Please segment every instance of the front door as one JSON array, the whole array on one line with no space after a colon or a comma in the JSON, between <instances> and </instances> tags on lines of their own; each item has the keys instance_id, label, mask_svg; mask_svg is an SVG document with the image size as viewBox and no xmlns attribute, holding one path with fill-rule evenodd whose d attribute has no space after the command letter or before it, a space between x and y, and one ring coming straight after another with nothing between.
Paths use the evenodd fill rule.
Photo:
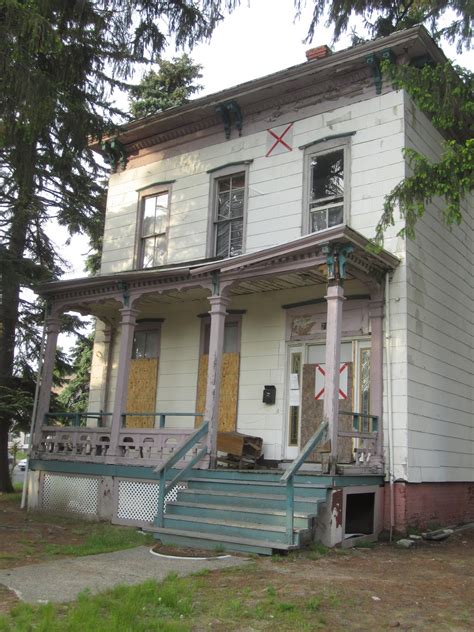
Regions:
<instances>
[{"instance_id":1,"label":"front door","mask_svg":"<svg viewBox=\"0 0 474 632\"><path fill-rule=\"evenodd\" d=\"M288 346L287 410L284 457L288 459L294 459L300 450L316 431L322 421L325 393L325 344L305 343L299 346ZM340 412L339 425L340 430L352 430L352 412L370 413L370 339L341 342L341 349L339 408ZM338 446L339 460L342 464L352 462L354 445L350 438L341 438ZM308 460L313 460L316 456L314 452Z\"/></svg>"}]
</instances>

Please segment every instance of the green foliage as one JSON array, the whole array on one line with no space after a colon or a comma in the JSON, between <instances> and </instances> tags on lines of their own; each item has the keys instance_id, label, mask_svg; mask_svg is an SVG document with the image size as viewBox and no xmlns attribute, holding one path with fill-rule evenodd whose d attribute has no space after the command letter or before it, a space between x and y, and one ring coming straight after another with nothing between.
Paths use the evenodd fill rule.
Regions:
<instances>
[{"instance_id":1,"label":"green foliage","mask_svg":"<svg viewBox=\"0 0 474 632\"><path fill-rule=\"evenodd\" d=\"M432 121L439 129L456 136L455 140L446 140L440 160L434 162L411 148L404 148L404 155L412 173L399 183L385 199L383 213L376 229L375 243L378 248L382 246L386 229L395 224L395 216L398 210L404 224L398 235L414 238L416 221L424 215L427 205L436 198L442 198L442 217L447 226L458 225L462 222L461 202L474 188L474 141L472 137L474 116L473 73L450 65L426 66L421 69L405 66L395 66L386 63L383 70L388 73L397 89L405 88L412 96L416 104L431 117Z\"/></svg>"},{"instance_id":2,"label":"green foliage","mask_svg":"<svg viewBox=\"0 0 474 632\"><path fill-rule=\"evenodd\" d=\"M48 554L56 556L70 556L79 557L99 554L131 548L142 545L152 545L154 541L153 535L144 535L134 529L118 527L102 523L88 526L87 535L83 543L77 544L66 545L60 544L51 544L46 547Z\"/></svg>"},{"instance_id":3,"label":"green foliage","mask_svg":"<svg viewBox=\"0 0 474 632\"><path fill-rule=\"evenodd\" d=\"M92 360L93 338L93 334L86 336L81 336L72 350L72 364L70 372L70 378L58 397L58 401L63 405L64 410L72 412L85 412L87 409L89 392L90 372Z\"/></svg>"},{"instance_id":4,"label":"green foliage","mask_svg":"<svg viewBox=\"0 0 474 632\"><path fill-rule=\"evenodd\" d=\"M131 88L130 95L131 113L137 118L148 116L167 109L185 104L193 94L202 89L201 85L195 84L201 77L202 66L193 63L191 59L186 53L179 57L175 57L170 61L158 58L159 72L152 70L145 75L139 84Z\"/></svg>"},{"instance_id":5,"label":"green foliage","mask_svg":"<svg viewBox=\"0 0 474 632\"><path fill-rule=\"evenodd\" d=\"M460 51L464 47L469 49L472 38L472 29L474 13L474 6L471 0L430 1L426 0L400 0L396 2L385 0L378 2L371 0L360 0L356 2L347 0L338 0L332 3L325 0L314 0L313 14L308 30L306 41L312 41L317 25L324 21L326 25L333 27L335 41L350 28L352 18L362 18L366 30L371 38L386 36L393 32L411 27L420 24L424 24L436 39L444 38L450 42L456 42ZM294 2L298 17L306 4L306 0L295 0ZM452 20L447 26L442 25L445 16ZM356 39L360 42L360 37L356 35Z\"/></svg>"}]
</instances>

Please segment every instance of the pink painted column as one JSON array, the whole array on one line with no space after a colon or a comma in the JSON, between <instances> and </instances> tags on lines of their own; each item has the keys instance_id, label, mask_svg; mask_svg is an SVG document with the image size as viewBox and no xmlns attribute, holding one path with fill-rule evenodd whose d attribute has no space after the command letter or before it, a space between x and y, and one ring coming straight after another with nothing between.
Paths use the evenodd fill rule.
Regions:
<instances>
[{"instance_id":1,"label":"pink painted column","mask_svg":"<svg viewBox=\"0 0 474 632\"><path fill-rule=\"evenodd\" d=\"M61 320L59 316L55 315L46 318L45 322L46 338L41 374L41 383L36 412L34 436L33 439L33 446L38 447L41 439L41 431L44 421L44 416L49 410L55 362L57 343Z\"/></svg>"},{"instance_id":2,"label":"pink painted column","mask_svg":"<svg viewBox=\"0 0 474 632\"><path fill-rule=\"evenodd\" d=\"M333 282L328 285L326 298L327 302L326 354L325 359L325 367L326 371L323 416L329 423L328 435L331 442L331 468L333 471L337 462L338 448L338 426L339 404L339 377L342 323L342 309L344 298L344 293L342 285Z\"/></svg>"},{"instance_id":3,"label":"pink painted column","mask_svg":"<svg viewBox=\"0 0 474 632\"><path fill-rule=\"evenodd\" d=\"M381 458L383 451L383 427L382 423L383 403L383 332L384 302L380 299L371 301L369 308L369 314L371 326L371 354L370 377L370 410L372 415L378 416L379 420L377 444L377 456Z\"/></svg>"},{"instance_id":4,"label":"pink painted column","mask_svg":"<svg viewBox=\"0 0 474 632\"><path fill-rule=\"evenodd\" d=\"M208 298L211 306L210 315L210 330L209 353L207 381L205 414L204 419L209 422L208 441L210 456L210 468L216 467L217 451L217 438L219 414L220 390L222 358L224 343L224 332L226 312L226 308L230 300L229 298L221 295L214 295Z\"/></svg>"},{"instance_id":5,"label":"pink painted column","mask_svg":"<svg viewBox=\"0 0 474 632\"><path fill-rule=\"evenodd\" d=\"M118 367L113 406L111 426L110 446L107 455L110 456L116 456L118 452L119 435L122 423L122 418L127 400L128 390L129 371L131 359L134 334L136 320L139 310L129 307L125 307L119 310L121 315L120 341Z\"/></svg>"}]
</instances>

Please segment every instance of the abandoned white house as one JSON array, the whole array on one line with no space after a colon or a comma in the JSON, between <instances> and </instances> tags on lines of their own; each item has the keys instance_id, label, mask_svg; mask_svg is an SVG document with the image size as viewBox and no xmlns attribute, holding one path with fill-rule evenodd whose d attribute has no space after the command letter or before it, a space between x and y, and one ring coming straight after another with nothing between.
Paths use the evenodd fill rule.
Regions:
<instances>
[{"instance_id":1,"label":"abandoned white house","mask_svg":"<svg viewBox=\"0 0 474 632\"><path fill-rule=\"evenodd\" d=\"M473 208L465 204L463 225L447 231L435 203L419 223L415 242L397 238L398 224L386 235L385 249L377 255L367 249L387 195L408 171L401 149L411 146L435 159L444 140L404 91L397 91L381 77L380 61L388 57L400 64L446 60L422 26L333 54L325 47L311 50L305 63L131 123L96 151L107 153L117 169L110 176L101 269L99 276L49 283L42 292L49 302L48 334L29 478L29 508L60 509L121 523L151 526L163 541L210 544L259 552L296 547L315 536L332 545L354 534L375 535L384 526L402 530L410 524L474 520L473 321ZM92 315L97 319L88 413L71 418L49 410L51 375L61 313L70 310ZM216 466L216 450L232 441L263 451L255 470Z\"/></svg>"}]
</instances>

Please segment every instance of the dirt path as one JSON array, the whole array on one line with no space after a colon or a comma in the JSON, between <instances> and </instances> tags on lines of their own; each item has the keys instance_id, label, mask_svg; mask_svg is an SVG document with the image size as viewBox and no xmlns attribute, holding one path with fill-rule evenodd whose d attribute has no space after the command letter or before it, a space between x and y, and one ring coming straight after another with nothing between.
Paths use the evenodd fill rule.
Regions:
<instances>
[{"instance_id":1,"label":"dirt path","mask_svg":"<svg viewBox=\"0 0 474 632\"><path fill-rule=\"evenodd\" d=\"M208 578L210 599L227 598L230 594L252 608L253 600L268 590L274 591L280 601L297 602L314 598L321 601L321 616L313 629L378 631L392 629L426 631L461 631L474 629L474 527L454 533L446 542L430 543L422 542L407 550L392 545L381 543L372 548L330 551L322 554L316 550L283 557L259 558L251 569L212 573ZM40 562L51 559L48 548L51 544L80 542L89 531L87 523L65 518L53 518L39 514L28 514L19 509L17 499L0 503L0 568L11 568ZM7 611L17 600L15 595L0 586L0 611ZM220 630L219 624L207 621L197 624L196 630L205 629ZM259 624L256 628L249 622L250 628L237 623L235 629L268 629Z\"/></svg>"}]
</instances>

